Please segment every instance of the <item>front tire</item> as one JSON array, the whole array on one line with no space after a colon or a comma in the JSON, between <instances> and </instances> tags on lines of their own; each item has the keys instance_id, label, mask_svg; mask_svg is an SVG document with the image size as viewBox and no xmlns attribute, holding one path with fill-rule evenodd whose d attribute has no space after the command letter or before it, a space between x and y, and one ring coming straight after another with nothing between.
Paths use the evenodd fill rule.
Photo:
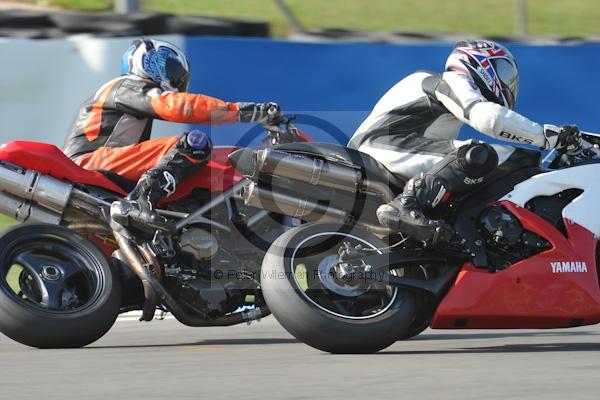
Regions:
<instances>
[{"instance_id":1,"label":"front tire","mask_svg":"<svg viewBox=\"0 0 600 400\"><path fill-rule=\"evenodd\" d=\"M405 334L415 317L414 294L383 283L378 286L354 286L327 278L328 263L333 262L340 246L345 242L375 251L386 246L379 238L359 228L341 229L339 224L306 224L287 231L274 242L263 261L261 273L261 286L267 304L279 323L296 338L313 347L331 353L371 353L386 348ZM306 281L298 274L303 267Z\"/></svg>"},{"instance_id":2,"label":"front tire","mask_svg":"<svg viewBox=\"0 0 600 400\"><path fill-rule=\"evenodd\" d=\"M0 234L0 331L12 339L26 345L39 348L71 348L82 347L99 339L110 329L117 317L121 304L121 291L119 277L112 264L100 249L89 240L64 227L41 224L26 224L12 227Z\"/></svg>"}]
</instances>

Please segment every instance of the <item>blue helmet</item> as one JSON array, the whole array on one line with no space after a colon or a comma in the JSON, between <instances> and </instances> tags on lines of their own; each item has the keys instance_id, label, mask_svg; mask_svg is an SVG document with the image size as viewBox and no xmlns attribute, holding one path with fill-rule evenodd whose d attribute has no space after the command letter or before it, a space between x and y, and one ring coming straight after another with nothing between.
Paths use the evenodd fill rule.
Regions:
<instances>
[{"instance_id":1,"label":"blue helmet","mask_svg":"<svg viewBox=\"0 0 600 400\"><path fill-rule=\"evenodd\" d=\"M172 44L161 40L145 39L136 39L124 54L122 59L121 70L122 74L132 74L145 79L150 79L162 87L165 91L171 91L186 92L188 87L190 74L190 69L189 64L185 55L179 48Z\"/></svg>"}]
</instances>

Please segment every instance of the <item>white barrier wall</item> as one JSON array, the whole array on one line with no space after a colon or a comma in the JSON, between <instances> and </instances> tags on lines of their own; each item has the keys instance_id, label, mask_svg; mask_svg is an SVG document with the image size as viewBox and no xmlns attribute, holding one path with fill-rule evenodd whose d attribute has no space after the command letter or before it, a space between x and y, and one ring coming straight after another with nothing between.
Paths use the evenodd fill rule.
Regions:
<instances>
[{"instance_id":1,"label":"white barrier wall","mask_svg":"<svg viewBox=\"0 0 600 400\"><path fill-rule=\"evenodd\" d=\"M132 38L107 38L73 37L68 39L52 40L0 39L0 139L1 143L16 139L48 142L61 147L78 108L84 100L93 95L101 85L119 74L121 57L131 42ZM158 121L155 125L154 132L155 136L180 134L186 127L181 125L177 126ZM184 40L182 36L164 36L165 39L183 48Z\"/></svg>"}]
</instances>

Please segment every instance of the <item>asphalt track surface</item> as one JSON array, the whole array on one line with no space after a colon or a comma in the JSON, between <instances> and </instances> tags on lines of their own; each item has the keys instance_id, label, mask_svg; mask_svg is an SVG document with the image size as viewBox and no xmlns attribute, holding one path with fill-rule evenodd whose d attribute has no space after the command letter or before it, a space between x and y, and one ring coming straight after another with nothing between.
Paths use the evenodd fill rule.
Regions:
<instances>
[{"instance_id":1,"label":"asphalt track surface","mask_svg":"<svg viewBox=\"0 0 600 400\"><path fill-rule=\"evenodd\" d=\"M4 337L0 337L0 399L174 399L350 399L600 399L600 327L585 327L567 330L533 331L427 331L415 339L397 343L377 355L330 355L305 346L286 333L270 316L259 323L223 328L188 328L171 319L146 323L119 320L105 337L86 348L69 350L36 350L15 343Z\"/></svg>"}]
</instances>

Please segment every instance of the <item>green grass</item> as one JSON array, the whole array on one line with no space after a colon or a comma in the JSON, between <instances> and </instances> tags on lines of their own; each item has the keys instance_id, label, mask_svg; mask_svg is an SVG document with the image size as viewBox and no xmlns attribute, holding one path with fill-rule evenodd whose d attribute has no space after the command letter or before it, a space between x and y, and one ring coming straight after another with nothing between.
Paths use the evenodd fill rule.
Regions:
<instances>
[{"instance_id":1,"label":"green grass","mask_svg":"<svg viewBox=\"0 0 600 400\"><path fill-rule=\"evenodd\" d=\"M15 224L18 223L17 221L11 218L7 217L3 215L0 215L0 229L3 229L7 227Z\"/></svg>"},{"instance_id":2,"label":"green grass","mask_svg":"<svg viewBox=\"0 0 600 400\"><path fill-rule=\"evenodd\" d=\"M18 277L22 269L20 266L15 266L10 268L6 278L11 289L17 293L19 285L18 282ZM0 230L12 225L19 223L17 221L11 218L7 217L3 215L0 215Z\"/></svg>"},{"instance_id":3,"label":"green grass","mask_svg":"<svg viewBox=\"0 0 600 400\"><path fill-rule=\"evenodd\" d=\"M307 291L308 289L308 272L305 264L300 264L296 266L295 273L295 277L300 287L303 291Z\"/></svg>"},{"instance_id":4,"label":"green grass","mask_svg":"<svg viewBox=\"0 0 600 400\"><path fill-rule=\"evenodd\" d=\"M13 265L9 270L6 277L6 280L9 286L13 292L18 294L20 291L19 277L21 272L23 271L23 268L19 265Z\"/></svg>"},{"instance_id":5,"label":"green grass","mask_svg":"<svg viewBox=\"0 0 600 400\"><path fill-rule=\"evenodd\" d=\"M344 28L389 31L426 31L475 33L486 35L506 35L514 33L514 13L516 0L456 0L452 1L430 0L285 0L303 25L309 28ZM529 33L536 35L581 35L600 34L600 7L597 0L528 0ZM293 30L272 0L139 0L144 10L163 11L184 14L197 14L258 19L271 22L275 36L286 36ZM38 2L70 8L97 10L111 8L111 0L39 0Z\"/></svg>"},{"instance_id":6,"label":"green grass","mask_svg":"<svg viewBox=\"0 0 600 400\"><path fill-rule=\"evenodd\" d=\"M36 3L43 5L50 5L60 7L77 9L88 10L105 10L111 7L112 3L110 0L37 0Z\"/></svg>"}]
</instances>

